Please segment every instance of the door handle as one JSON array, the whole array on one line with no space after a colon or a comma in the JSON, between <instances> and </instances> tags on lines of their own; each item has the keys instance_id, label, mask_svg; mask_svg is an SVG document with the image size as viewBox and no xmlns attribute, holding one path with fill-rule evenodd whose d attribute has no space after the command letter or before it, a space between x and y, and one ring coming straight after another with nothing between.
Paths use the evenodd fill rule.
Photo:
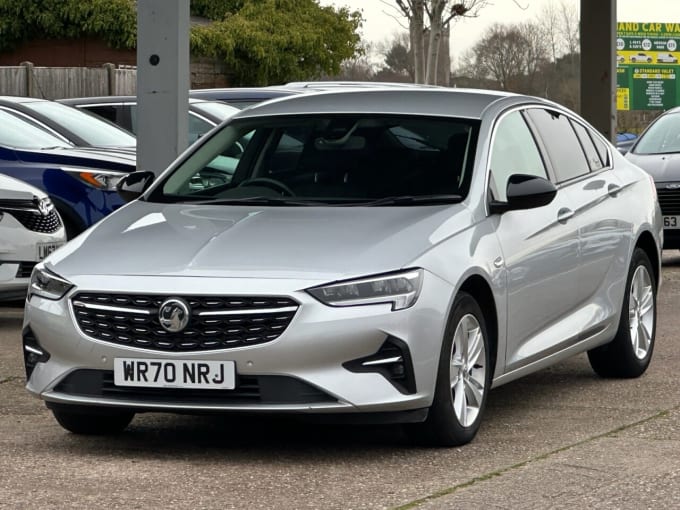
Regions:
<instances>
[{"instance_id":1,"label":"door handle","mask_svg":"<svg viewBox=\"0 0 680 510\"><path fill-rule=\"evenodd\" d=\"M570 209L566 208L563 208L558 211L557 217L557 221L560 223L565 223L571 218L574 216L574 212Z\"/></svg>"},{"instance_id":2,"label":"door handle","mask_svg":"<svg viewBox=\"0 0 680 510\"><path fill-rule=\"evenodd\" d=\"M622 188L616 184L609 184L607 190L608 190L608 194L612 197L616 197L621 190Z\"/></svg>"}]
</instances>

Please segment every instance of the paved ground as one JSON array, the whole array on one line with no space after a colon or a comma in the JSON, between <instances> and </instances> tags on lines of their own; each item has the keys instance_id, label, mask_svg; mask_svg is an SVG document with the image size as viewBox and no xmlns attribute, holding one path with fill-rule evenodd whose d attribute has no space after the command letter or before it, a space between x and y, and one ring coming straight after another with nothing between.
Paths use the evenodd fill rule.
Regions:
<instances>
[{"instance_id":1,"label":"paved ground","mask_svg":"<svg viewBox=\"0 0 680 510\"><path fill-rule=\"evenodd\" d=\"M601 380L592 373L584 355L491 392L488 412L478 438L467 447L454 449L424 449L410 446L398 428L332 427L270 420L233 422L224 418L148 414L136 417L128 432L115 438L81 438L62 431L41 403L24 392L19 340L22 309L0 307L0 508L15 508L275 508L425 508L505 509L528 508L599 508L636 509L680 508L680 391L677 386L680 363L680 256L677 251L666 253L656 350L649 370L640 380Z\"/></svg>"}]
</instances>

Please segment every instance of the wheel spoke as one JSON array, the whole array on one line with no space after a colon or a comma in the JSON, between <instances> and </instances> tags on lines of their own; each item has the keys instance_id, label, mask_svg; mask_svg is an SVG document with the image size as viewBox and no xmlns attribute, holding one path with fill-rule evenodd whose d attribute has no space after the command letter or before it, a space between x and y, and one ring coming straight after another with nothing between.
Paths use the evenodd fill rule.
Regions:
<instances>
[{"instance_id":1,"label":"wheel spoke","mask_svg":"<svg viewBox=\"0 0 680 510\"><path fill-rule=\"evenodd\" d=\"M480 356L483 352L484 346L483 341L483 337L481 332L481 328L478 327L471 331L471 338L469 342L469 349L467 358L469 367L473 366L477 363Z\"/></svg>"},{"instance_id":2,"label":"wheel spoke","mask_svg":"<svg viewBox=\"0 0 680 510\"><path fill-rule=\"evenodd\" d=\"M470 378L466 386L468 399L469 404L474 407L479 408L481 405L483 398L484 389L483 384L481 384L476 379Z\"/></svg>"},{"instance_id":3,"label":"wheel spoke","mask_svg":"<svg viewBox=\"0 0 680 510\"><path fill-rule=\"evenodd\" d=\"M653 298L653 294L651 285L644 287L643 295L639 303L639 310L640 316L643 316L653 309L654 303Z\"/></svg>"},{"instance_id":4,"label":"wheel spoke","mask_svg":"<svg viewBox=\"0 0 680 510\"><path fill-rule=\"evenodd\" d=\"M467 417L467 405L465 393L465 384L462 378L460 378L453 391L453 397L454 411L461 425L465 426Z\"/></svg>"}]
</instances>

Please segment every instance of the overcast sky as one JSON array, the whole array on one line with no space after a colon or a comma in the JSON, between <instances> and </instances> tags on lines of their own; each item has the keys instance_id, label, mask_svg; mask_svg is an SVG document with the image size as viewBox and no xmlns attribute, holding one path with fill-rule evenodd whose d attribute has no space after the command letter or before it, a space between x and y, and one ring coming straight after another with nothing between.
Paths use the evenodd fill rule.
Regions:
<instances>
[{"instance_id":1,"label":"overcast sky","mask_svg":"<svg viewBox=\"0 0 680 510\"><path fill-rule=\"evenodd\" d=\"M451 40L453 62L476 42L487 26L497 22L507 22L512 23L534 19L548 3L560 4L562 0L515 0L491 0L490 4L479 12L479 17L459 20L452 27ZM361 10L365 19L362 32L365 40L378 43L388 41L393 33L407 30L405 20L399 16L399 11L392 7L397 2L389 0L320 0L321 5L347 6L354 10ZM680 0L618 0L618 21L661 22L677 22L680 18ZM566 4L578 8L580 0L563 0ZM527 9L522 9L517 4Z\"/></svg>"}]
</instances>

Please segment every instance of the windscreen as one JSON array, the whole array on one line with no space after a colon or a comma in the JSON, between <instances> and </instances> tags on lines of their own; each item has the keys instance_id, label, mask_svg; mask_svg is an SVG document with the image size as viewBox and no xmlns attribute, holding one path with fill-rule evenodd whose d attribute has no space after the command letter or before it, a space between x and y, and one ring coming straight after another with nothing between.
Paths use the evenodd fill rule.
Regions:
<instances>
[{"instance_id":1,"label":"windscreen","mask_svg":"<svg viewBox=\"0 0 680 510\"><path fill-rule=\"evenodd\" d=\"M638 154L652 154L673 153L680 152L680 113L673 113L659 117L648 129L642 136L633 149L633 153Z\"/></svg>"},{"instance_id":2,"label":"windscreen","mask_svg":"<svg viewBox=\"0 0 680 510\"><path fill-rule=\"evenodd\" d=\"M4 127L0 131L0 145L7 147L29 150L34 150L50 148L69 148L73 147L72 145L35 124L25 118L15 115L4 109L0 109L0 124Z\"/></svg>"},{"instance_id":3,"label":"windscreen","mask_svg":"<svg viewBox=\"0 0 680 510\"><path fill-rule=\"evenodd\" d=\"M467 195L477 139L478 121L466 119L371 115L313 115L233 120L214 133L156 187L151 199L170 201L217 199L227 200L250 199L261 197L294 199L297 203L312 202L319 204L359 203L384 199L412 198L427 197L449 197L453 200Z\"/></svg>"},{"instance_id":4,"label":"windscreen","mask_svg":"<svg viewBox=\"0 0 680 510\"><path fill-rule=\"evenodd\" d=\"M136 139L133 135L114 125L99 118L72 107L59 103L47 101L24 103L24 106L54 121L92 146L107 147L132 147L136 145Z\"/></svg>"}]
</instances>

